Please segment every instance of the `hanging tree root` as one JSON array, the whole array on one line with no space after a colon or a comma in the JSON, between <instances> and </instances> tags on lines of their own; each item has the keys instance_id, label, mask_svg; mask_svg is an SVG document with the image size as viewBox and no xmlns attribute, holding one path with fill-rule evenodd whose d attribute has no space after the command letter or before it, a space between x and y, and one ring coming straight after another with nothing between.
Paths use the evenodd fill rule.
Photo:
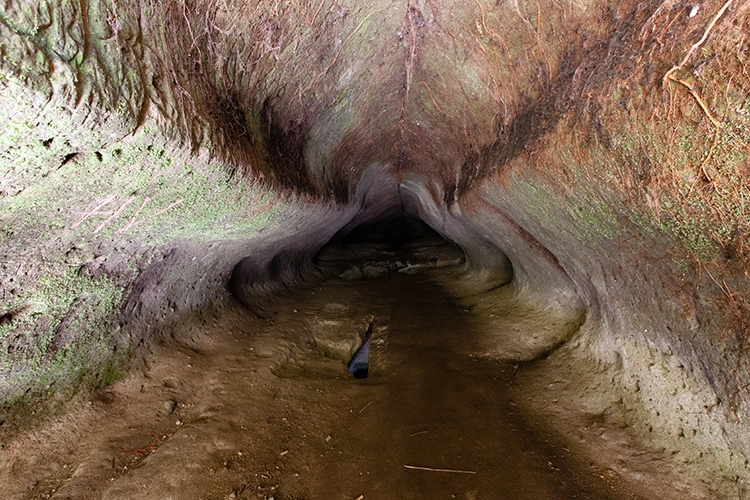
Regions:
<instances>
[{"instance_id":1,"label":"hanging tree root","mask_svg":"<svg viewBox=\"0 0 750 500\"><path fill-rule=\"evenodd\" d=\"M708 118L717 128L721 128L721 124L716 119L710 111L698 92L691 84L673 75L685 66L694 53L707 39L711 31L722 16L734 0L728 0L725 3L708 24L701 39L694 43L683 58L681 62L666 72L663 78L663 87L667 85L670 80L685 86L698 103Z\"/></svg>"},{"instance_id":2,"label":"hanging tree root","mask_svg":"<svg viewBox=\"0 0 750 500\"><path fill-rule=\"evenodd\" d=\"M672 75L668 75L668 80L673 81L682 85L686 87L690 93L695 99L704 112L708 118L717 129L721 129L722 127L721 123L715 118L705 103L700 96L698 92L690 83L676 77Z\"/></svg>"}]
</instances>

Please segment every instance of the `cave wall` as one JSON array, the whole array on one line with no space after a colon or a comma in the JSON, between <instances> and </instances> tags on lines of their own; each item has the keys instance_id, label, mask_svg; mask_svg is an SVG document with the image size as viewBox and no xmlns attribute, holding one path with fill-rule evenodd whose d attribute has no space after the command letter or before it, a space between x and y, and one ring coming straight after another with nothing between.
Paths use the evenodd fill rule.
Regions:
<instances>
[{"instance_id":1,"label":"cave wall","mask_svg":"<svg viewBox=\"0 0 750 500\"><path fill-rule=\"evenodd\" d=\"M8 2L3 6L0 48L2 56L0 191L2 268L0 323L0 398L7 404L37 395L67 394L81 386L100 386L122 376L138 352L152 349L165 336L179 331L188 336L197 315L209 316L230 298L225 286L235 264L252 251L260 253L277 239L317 229L307 218L336 221L344 211L329 204L306 202L235 173L235 167L214 153L205 118L188 114L179 85L162 83L169 78L163 53L154 51L166 42L145 19L153 18L155 5L127 6L81 2L28 4Z\"/></svg>"},{"instance_id":2,"label":"cave wall","mask_svg":"<svg viewBox=\"0 0 750 500\"><path fill-rule=\"evenodd\" d=\"M513 339L503 347L487 345L487 352L504 359L530 360L564 345L592 362L619 388L622 404L640 409L636 425L714 453L727 475L746 474L747 437L747 211L750 129L748 5L737 2L639 4L635 2L477 2L459 7L448 2L189 2L152 0L122 4L94 0L27 2L9 0L0 9L0 279L0 400L106 383L122 374L140 349L152 350L165 335L181 335L231 302L230 293L262 315L268 296L315 278L310 256L342 227L373 221L399 204L466 250L466 277L454 292L483 315L507 298L553 311L568 328L563 336Z\"/></svg>"}]
</instances>

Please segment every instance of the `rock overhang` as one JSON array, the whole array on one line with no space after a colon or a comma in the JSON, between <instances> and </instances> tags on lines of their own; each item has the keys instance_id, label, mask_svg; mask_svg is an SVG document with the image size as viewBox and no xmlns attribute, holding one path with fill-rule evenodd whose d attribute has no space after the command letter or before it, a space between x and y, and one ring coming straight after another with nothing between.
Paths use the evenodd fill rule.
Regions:
<instances>
[{"instance_id":1,"label":"rock overhang","mask_svg":"<svg viewBox=\"0 0 750 500\"><path fill-rule=\"evenodd\" d=\"M338 2L335 7L312 14L289 7L272 9L261 2L253 12L259 22L242 26L237 17L246 15L244 4L232 7L201 4L186 13L173 12L175 44L191 47L187 54L177 54L177 77L200 73L200 77L180 83L196 92L195 106L213 119L217 135L242 136L226 153L231 155L239 143L257 151L251 156L235 155L250 169L264 170L281 185L315 196L346 202L354 195L360 182L369 182L364 172L373 167L388 172L398 183L411 173L429 180L449 204L497 169L491 156L512 156L525 147L543 125L550 110L536 104L554 95L556 81L571 77L570 70L582 48L573 41L560 42L554 30L579 24L599 13L585 4L545 4L545 20L537 18L535 27L529 20L535 12L525 13L520 7L476 4L460 5L449 2L399 2L373 1L366 4ZM190 39L201 16L213 17L203 43ZM271 165L260 166L263 152Z\"/></svg>"}]
</instances>

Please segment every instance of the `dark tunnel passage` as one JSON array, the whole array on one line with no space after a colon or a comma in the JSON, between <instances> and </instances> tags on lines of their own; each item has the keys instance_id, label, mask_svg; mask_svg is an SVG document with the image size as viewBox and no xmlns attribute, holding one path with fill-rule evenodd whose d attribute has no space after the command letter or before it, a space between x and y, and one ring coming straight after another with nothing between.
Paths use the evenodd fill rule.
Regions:
<instances>
[{"instance_id":1,"label":"dark tunnel passage","mask_svg":"<svg viewBox=\"0 0 750 500\"><path fill-rule=\"evenodd\" d=\"M375 245L381 245L391 250L395 249L420 238L429 237L435 232L423 221L401 214L384 218L352 229L344 228L333 237L329 243L334 244L346 245L360 243L371 243Z\"/></svg>"},{"instance_id":2,"label":"dark tunnel passage","mask_svg":"<svg viewBox=\"0 0 750 500\"><path fill-rule=\"evenodd\" d=\"M404 269L413 270L421 266L432 266L436 267L462 264L466 261L463 251L455 244L446 240L421 220L403 216L394 216L351 229L345 228L341 230L316 254L314 259L317 269L327 277L340 275L348 270L351 278L379 272L386 268L390 274Z\"/></svg>"}]
</instances>

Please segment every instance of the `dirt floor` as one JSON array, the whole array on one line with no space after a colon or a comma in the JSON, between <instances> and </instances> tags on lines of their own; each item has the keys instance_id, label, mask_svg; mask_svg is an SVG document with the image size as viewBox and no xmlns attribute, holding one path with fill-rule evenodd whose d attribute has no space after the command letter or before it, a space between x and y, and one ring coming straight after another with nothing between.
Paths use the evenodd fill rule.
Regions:
<instances>
[{"instance_id":1,"label":"dirt floor","mask_svg":"<svg viewBox=\"0 0 750 500\"><path fill-rule=\"evenodd\" d=\"M20 431L9 423L0 428L4 448L0 476L0 499L331 499L335 500L448 499L592 499L691 498L666 485L653 484L659 472L627 439L613 439L593 457L573 445L584 436L623 435L616 422L584 420L569 409L554 429L543 415L561 411L565 391L543 392L549 381L574 376L557 365L521 367L488 359L473 350L482 332L471 312L461 307L432 276L440 264L456 264L450 257L413 265L405 259L398 264L402 273L381 263L356 267L305 292L278 299L272 319L260 320L236 307L189 339L164 345L158 356L138 372L92 398L79 396L59 415ZM356 380L347 372L346 361L357 348L370 320L374 327L369 378ZM622 456L641 457L641 472L629 475L603 465ZM653 479L639 483L646 473Z\"/></svg>"}]
</instances>

